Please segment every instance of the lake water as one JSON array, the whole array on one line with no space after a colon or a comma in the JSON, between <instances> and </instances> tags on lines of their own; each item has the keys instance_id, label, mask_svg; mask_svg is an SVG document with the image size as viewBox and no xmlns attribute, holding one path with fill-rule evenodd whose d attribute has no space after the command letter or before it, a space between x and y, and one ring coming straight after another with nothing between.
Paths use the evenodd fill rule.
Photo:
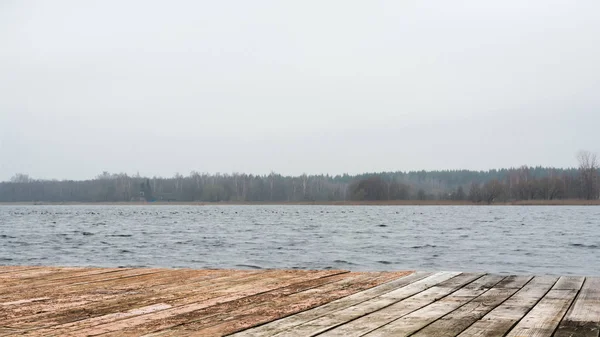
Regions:
<instances>
[{"instance_id":1,"label":"lake water","mask_svg":"<svg viewBox=\"0 0 600 337\"><path fill-rule=\"evenodd\" d=\"M114 267L128 266L211 268L260 268L345 269L357 271L390 270L447 270L526 274L600 275L600 207L542 206L316 206L0 206L0 265L42 265Z\"/></svg>"}]
</instances>

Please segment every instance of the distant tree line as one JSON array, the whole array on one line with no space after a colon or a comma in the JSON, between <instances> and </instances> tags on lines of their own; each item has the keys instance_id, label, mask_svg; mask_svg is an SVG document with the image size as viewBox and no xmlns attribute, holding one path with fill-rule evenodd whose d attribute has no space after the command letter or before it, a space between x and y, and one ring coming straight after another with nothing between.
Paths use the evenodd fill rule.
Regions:
<instances>
[{"instance_id":1,"label":"distant tree line","mask_svg":"<svg viewBox=\"0 0 600 337\"><path fill-rule=\"evenodd\" d=\"M125 201L238 202L294 202L415 200L451 200L484 203L529 200L580 199L598 199L600 195L600 171L596 156L584 151L579 156L579 168L524 167L483 171L456 170L434 171L388 172L353 175L314 175L288 176L273 173L266 175L234 174L210 174L193 171L187 176L177 174L171 178L131 176L123 173L115 174L104 172L93 179L80 181L68 180L44 180L34 179L25 174L17 174L9 182L0 182L0 202L121 202Z\"/></svg>"}]
</instances>

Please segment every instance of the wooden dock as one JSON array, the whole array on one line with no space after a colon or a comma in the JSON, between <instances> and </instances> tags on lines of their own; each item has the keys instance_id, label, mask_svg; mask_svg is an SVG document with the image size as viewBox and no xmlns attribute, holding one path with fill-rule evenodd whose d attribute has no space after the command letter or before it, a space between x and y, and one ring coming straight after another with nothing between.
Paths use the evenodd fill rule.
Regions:
<instances>
[{"instance_id":1,"label":"wooden dock","mask_svg":"<svg viewBox=\"0 0 600 337\"><path fill-rule=\"evenodd\" d=\"M296 270L222 270L26 267L0 266L0 336L18 335L33 336L209 336L233 335L237 337L256 336L569 336L599 336L600 320L600 277L513 276L452 272L351 272L335 270L316 271Z\"/></svg>"}]
</instances>

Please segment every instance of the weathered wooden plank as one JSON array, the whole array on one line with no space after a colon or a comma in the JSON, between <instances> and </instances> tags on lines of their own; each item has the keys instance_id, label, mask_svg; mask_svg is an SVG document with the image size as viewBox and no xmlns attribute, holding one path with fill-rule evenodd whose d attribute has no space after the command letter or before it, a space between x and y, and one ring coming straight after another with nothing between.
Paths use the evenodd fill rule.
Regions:
<instances>
[{"instance_id":1,"label":"weathered wooden plank","mask_svg":"<svg viewBox=\"0 0 600 337\"><path fill-rule=\"evenodd\" d=\"M272 271L256 271L251 273L247 273L242 271L231 271L234 275L218 282L216 287L194 287L194 284L188 284L189 288L187 295L179 292L172 293L168 291L162 291L158 293L163 296L158 298L156 296L157 292L145 292L141 298L136 296L133 299L126 295L118 296L118 299L122 301L121 305L112 306L108 308L103 307L103 301L90 305L82 310L69 311L60 313L48 320L34 320L32 324L25 325L20 322L11 324L17 324L24 330L28 331L34 335L46 335L55 334L55 330L60 326L64 330L63 334L78 328L84 328L88 325L93 325L96 323L94 318L99 316L108 315L115 313L121 313L125 310L129 310L134 312L142 306L160 303L160 301L168 301L170 306L176 306L172 298L175 297L175 301L179 296L191 301L200 297L205 299L217 296L219 291L225 289L232 288L237 284L246 284L249 279L249 275L259 281L265 279L275 282L282 280L271 277L273 275L285 275L284 279L293 277L299 275L312 274L316 272L299 271L290 272L270 270ZM92 283L87 283L85 287L93 287L85 291L92 293L105 287L108 284ZM142 287L153 284L154 280L147 280L139 285ZM337 273L335 271L326 271L321 273L330 274ZM145 304L144 297L151 304ZM121 286L117 281L113 286ZM99 284L103 287L98 289Z\"/></svg>"},{"instance_id":2,"label":"weathered wooden plank","mask_svg":"<svg viewBox=\"0 0 600 337\"><path fill-rule=\"evenodd\" d=\"M336 311L344 309L353 306L394 290L401 288L428 277L433 276L432 273L422 272L417 272L391 282L348 296L313 309L301 312L297 314L280 319L267 324L243 331L231 336L244 337L271 336Z\"/></svg>"},{"instance_id":3,"label":"weathered wooden plank","mask_svg":"<svg viewBox=\"0 0 600 337\"><path fill-rule=\"evenodd\" d=\"M50 295L57 300L50 303L52 310L47 312L23 317L19 320L8 320L13 324L18 324L22 326L45 327L86 319L111 313L134 309L143 306L151 305L161 302L154 297L158 294L168 295L169 300L173 300L180 296L185 297L193 294L197 291L206 291L209 286L201 282L208 280L214 281L213 288L218 286L225 288L232 285L232 281L238 278L240 282L247 281L250 275L256 277L258 273L264 274L266 271L254 271L250 273L227 270L219 271L197 271L189 276L187 270L170 270L165 273L151 274L143 274L143 277L131 277L123 279L113 279L100 282L91 282L80 285L73 285L63 288L59 288L57 292ZM187 286L186 292L180 286ZM93 303L93 310L90 310L90 303ZM200 280L200 284L194 283ZM44 306L38 309L46 309ZM76 305L71 305L72 301ZM216 274L217 278L213 278Z\"/></svg>"},{"instance_id":4,"label":"weathered wooden plank","mask_svg":"<svg viewBox=\"0 0 600 337\"><path fill-rule=\"evenodd\" d=\"M268 278L264 278L254 283L239 285L235 287L228 287L225 292L217 293L208 299L203 295L187 298L184 304L168 309L148 314L141 315L103 324L98 325L84 321L77 322L77 324L68 327L58 326L53 327L54 334L63 334L70 330L76 330L78 335L88 335L90 336L118 332L122 336L121 330L143 325L151 325L156 326L155 322L159 322L168 326L173 318L183 315L192 315L191 313L213 306L281 288L297 283L307 278L317 278L334 273L336 271L316 271L305 275L304 278L299 278L296 272L292 271L274 271L279 273Z\"/></svg>"},{"instance_id":5,"label":"weathered wooden plank","mask_svg":"<svg viewBox=\"0 0 600 337\"><path fill-rule=\"evenodd\" d=\"M34 269L39 269L44 267L30 266L0 266L0 274L4 274L17 272Z\"/></svg>"},{"instance_id":6,"label":"weathered wooden plank","mask_svg":"<svg viewBox=\"0 0 600 337\"><path fill-rule=\"evenodd\" d=\"M62 289L74 287L78 289L85 289L87 285L94 288L96 283L101 283L110 284L111 281L115 282L127 282L127 280L137 277L152 275L165 271L160 269L127 269L129 270L118 271L103 274L82 276L70 281L52 283L38 287L29 287L26 285L22 286L12 287L10 292L2 294L0 294L0 299L18 298L23 291L34 291L40 293L52 294Z\"/></svg>"},{"instance_id":7,"label":"weathered wooden plank","mask_svg":"<svg viewBox=\"0 0 600 337\"><path fill-rule=\"evenodd\" d=\"M449 337L456 336L497 306L503 302L519 290L516 288L498 288L494 287L480 296L447 315L429 325L411 336L420 337L434 336L439 337Z\"/></svg>"},{"instance_id":8,"label":"weathered wooden plank","mask_svg":"<svg viewBox=\"0 0 600 337\"><path fill-rule=\"evenodd\" d=\"M75 269L73 268L46 267L39 267L34 268L29 268L17 271L13 271L8 273L0 274L0 283L10 282L13 280L25 280L31 278L36 278L41 277L63 271L66 269Z\"/></svg>"},{"instance_id":9,"label":"weathered wooden plank","mask_svg":"<svg viewBox=\"0 0 600 337\"><path fill-rule=\"evenodd\" d=\"M108 336L137 336L149 333L154 336L219 336L255 326L235 336L301 336L319 334L325 336L395 335L432 336L552 336L562 337L571 336L600 337L600 278L509 276L500 281L502 276L462 274L424 286L425 280L439 274L417 272L404 278L389 272L336 274L340 271L269 271L181 270L117 269L34 267L0 267L0 336L14 335L43 336L49 335L72 336L102 334Z\"/></svg>"},{"instance_id":10,"label":"weathered wooden plank","mask_svg":"<svg viewBox=\"0 0 600 337\"><path fill-rule=\"evenodd\" d=\"M265 314L275 313L281 317L292 310L301 311L315 306L316 300L323 304L335 299L343 297L401 277L403 273L385 273L375 273L359 274L362 278L347 278L334 284L329 284L290 295L284 298L278 297L279 290L244 299L244 302L258 302L258 305L232 302L221 306L217 306L205 311L194 313L200 316L209 315L217 310L222 313L205 318L189 320L189 323L181 324L169 329L171 333L162 336L181 336L191 331L195 334L202 336L218 336L241 330L255 325L259 322L267 322L277 318L274 314L271 319L265 320ZM136 331L127 329L127 333Z\"/></svg>"},{"instance_id":11,"label":"weathered wooden plank","mask_svg":"<svg viewBox=\"0 0 600 337\"><path fill-rule=\"evenodd\" d=\"M482 276L481 274L473 274L460 277L458 273L441 273L413 283L402 288L395 290L359 304L339 311L334 312L319 318L295 327L287 331L281 333L280 335L289 337L302 336L313 336L333 328L391 305L432 287L454 277L460 278L464 280L462 285Z\"/></svg>"},{"instance_id":12,"label":"weathered wooden plank","mask_svg":"<svg viewBox=\"0 0 600 337\"><path fill-rule=\"evenodd\" d=\"M7 293L13 293L18 292L22 289L26 289L30 290L34 288L40 289L47 288L55 289L58 286L64 286L68 284L77 282L86 276L105 275L120 272L132 269L116 268L81 268L77 270L71 270L49 274L42 277L31 278L26 280L14 280L10 283L6 282L1 283L0 296Z\"/></svg>"},{"instance_id":13,"label":"weathered wooden plank","mask_svg":"<svg viewBox=\"0 0 600 337\"><path fill-rule=\"evenodd\" d=\"M552 287L556 282L558 278L550 276L543 276L539 277L535 277L520 290L507 300L477 321L458 336L465 337L472 337L476 336L481 337L500 337L505 335L507 331L526 314Z\"/></svg>"},{"instance_id":14,"label":"weathered wooden plank","mask_svg":"<svg viewBox=\"0 0 600 337\"><path fill-rule=\"evenodd\" d=\"M10 273L4 273L0 274L0 280L4 281L9 280L12 278L26 278L37 275L42 275L49 274L63 270L68 269L73 269L76 267L55 267L33 266L9 266L7 267L2 267L3 269L8 271Z\"/></svg>"},{"instance_id":15,"label":"weathered wooden plank","mask_svg":"<svg viewBox=\"0 0 600 337\"><path fill-rule=\"evenodd\" d=\"M43 294L52 297L53 295L70 296L75 296L78 294L89 294L93 290L105 288L114 289L133 288L137 285L141 285L146 286L164 278L168 279L180 273L185 273L185 271L174 270L146 269L130 269L132 270L119 271L107 274L93 275L84 276L61 283L53 284L49 286L37 287L33 289L36 293ZM232 271L232 273L239 277L238 273ZM0 296L0 298L7 298L7 296ZM27 287L22 290L29 291Z\"/></svg>"},{"instance_id":16,"label":"weathered wooden plank","mask_svg":"<svg viewBox=\"0 0 600 337\"><path fill-rule=\"evenodd\" d=\"M151 313L172 308L172 306L165 303L159 303L157 304L141 307L140 307L123 312L118 312L105 315L88 319L87 322L100 324L110 322L116 321L122 319ZM80 321L72 323L66 324L62 327L67 328L72 326L76 326ZM36 331L36 333L41 333L41 331Z\"/></svg>"},{"instance_id":17,"label":"weathered wooden plank","mask_svg":"<svg viewBox=\"0 0 600 337\"><path fill-rule=\"evenodd\" d=\"M57 301L42 302L41 307L47 312L23 316L17 315L11 319L0 320L28 331L37 330L40 335L51 333L46 328L75 321L80 321L99 316L123 312L128 310L136 314L136 310L144 305L149 306L159 303L163 300L173 301L181 297L186 298L199 297L198 293L205 296L211 295L215 285L219 285L216 289L226 289L235 285L235 282L245 283L250 275L261 280L262 274L269 279L269 273L282 273L282 271L244 271L222 270L201 270L197 271L185 269L186 270L165 270L159 274L144 274L144 279L135 278L113 279L103 282L87 282L74 288L70 287L52 295ZM293 275L301 275L315 273L310 271L293 271ZM155 285L164 283L170 286L156 289ZM189 272L193 275L199 273L200 277L188 277ZM340 271L324 271L331 275ZM219 277L215 280L214 276L228 275L228 277ZM9 318L12 312L7 312ZM202 283L209 280L209 284ZM172 283L176 285L170 289Z\"/></svg>"},{"instance_id":18,"label":"weathered wooden plank","mask_svg":"<svg viewBox=\"0 0 600 337\"><path fill-rule=\"evenodd\" d=\"M88 282L73 289L71 287L52 295L55 301L41 302L41 306L30 308L34 310L42 309L47 312L36 314L35 310L29 315L12 317L10 312L6 313L9 318L2 319L7 323L28 330L39 330L42 334L46 329L59 325L89 319L94 317L136 309L140 307L152 305L168 300L175 307L177 298L197 298L199 293L204 296L216 296L210 291L214 288L197 286L186 279L181 281L188 287L183 291L177 287L177 291L171 291L153 288L156 284L155 274L145 274L144 278L130 282L135 278L116 279L105 282ZM234 285L234 281L244 282L248 280L248 274L258 278L257 271L249 273L242 271L224 271L229 277L224 281L225 277L216 282L217 289L225 289ZM157 283L168 283L175 280L167 278ZM222 271L213 271L209 273L224 274ZM169 274L180 274L176 271L169 271ZM268 274L268 271L260 271L260 274ZM299 271L300 275L306 271ZM4 313L0 312L0 317ZM180 281L178 286L182 285Z\"/></svg>"},{"instance_id":19,"label":"weathered wooden plank","mask_svg":"<svg viewBox=\"0 0 600 337\"><path fill-rule=\"evenodd\" d=\"M513 288L520 289L522 288L529 282L533 279L533 276L513 275L507 277L497 285L496 284L495 288Z\"/></svg>"},{"instance_id":20,"label":"weathered wooden plank","mask_svg":"<svg viewBox=\"0 0 600 337\"><path fill-rule=\"evenodd\" d=\"M469 286L469 289L480 289L491 281L496 283L504 277L490 276L481 277L483 274L462 274L444 282L439 284L385 308L382 309L348 322L322 334L322 336L361 336L382 326L392 321L426 306L454 292L462 287Z\"/></svg>"},{"instance_id":21,"label":"weathered wooden plank","mask_svg":"<svg viewBox=\"0 0 600 337\"><path fill-rule=\"evenodd\" d=\"M578 290L551 290L542 299L507 335L507 337L548 337L552 336L555 330L577 294Z\"/></svg>"},{"instance_id":22,"label":"weathered wooden plank","mask_svg":"<svg viewBox=\"0 0 600 337\"><path fill-rule=\"evenodd\" d=\"M208 308L194 312L194 318L186 317L184 323L196 320L200 317L208 318L212 318L223 312L230 320L235 316L235 310L245 310L246 314L251 311L253 306L263 306L261 299L265 299L274 294L284 296L290 295L294 291L299 288L301 291L303 286L312 287L312 282L325 280L326 283L329 278L336 280L345 280L347 279L354 280L368 277L368 275L358 274L341 273L323 277L310 278L310 276L303 278L299 278L299 282L283 288L261 294L253 297L254 301L247 297L222 304L223 309L220 312L219 304ZM53 327L53 330L59 329L63 330L88 328L117 321L113 313L107 315L95 317L59 326ZM137 330L136 335L140 335L140 330L144 330L144 326L136 326L134 330ZM116 317L119 319L136 316L140 314L132 314L125 317ZM163 309L169 309L174 306L163 303L169 307ZM181 325L181 322L176 322L175 325ZM122 330L118 334L125 334ZM153 326L152 329L157 329L157 326ZM169 324L162 321L161 324ZM306 278L306 281L301 281ZM341 285L337 284L338 288Z\"/></svg>"},{"instance_id":23,"label":"weathered wooden plank","mask_svg":"<svg viewBox=\"0 0 600 337\"><path fill-rule=\"evenodd\" d=\"M563 276L559 278L559 279L552 289L553 290L580 290L585 279L585 277L575 276Z\"/></svg>"},{"instance_id":24,"label":"weathered wooden plank","mask_svg":"<svg viewBox=\"0 0 600 337\"><path fill-rule=\"evenodd\" d=\"M600 336L600 277L587 277L577 297L562 321L561 322L554 336L559 337L581 336L584 337L596 337Z\"/></svg>"},{"instance_id":25,"label":"weathered wooden plank","mask_svg":"<svg viewBox=\"0 0 600 337\"><path fill-rule=\"evenodd\" d=\"M433 275L425 279L417 281L402 288L394 290L390 292L348 308L334 312L319 318L297 326L291 329L275 335L276 336L296 337L313 336L355 319L386 307L418 293L447 280L460 274L460 273L447 272ZM469 281L482 275L468 275Z\"/></svg>"},{"instance_id":26,"label":"weathered wooden plank","mask_svg":"<svg viewBox=\"0 0 600 337\"><path fill-rule=\"evenodd\" d=\"M562 321L557 330L553 336L556 337L596 337L600 336L600 326L596 323L567 321Z\"/></svg>"},{"instance_id":27,"label":"weathered wooden plank","mask_svg":"<svg viewBox=\"0 0 600 337\"><path fill-rule=\"evenodd\" d=\"M110 269L108 272L96 274L92 273L88 275L84 275L72 279L74 283L79 282L83 283L93 281L118 278L119 277L133 275L144 274L150 272L157 272L164 271L164 269L148 269L116 268L116 270ZM53 273L52 275L40 276L36 278L32 278L33 281L43 287L49 283L52 285L61 285L60 280L56 280L52 279L52 276L56 276L60 278L63 274L59 273ZM12 289L24 288L28 286L35 286L17 280L14 284L18 287L13 287ZM62 284L66 285L69 284L68 279ZM41 281L47 281L48 282L38 282Z\"/></svg>"},{"instance_id":28,"label":"weathered wooden plank","mask_svg":"<svg viewBox=\"0 0 600 337\"><path fill-rule=\"evenodd\" d=\"M42 297L40 298L36 298L24 299L15 301L7 302L0 302L0 306L11 306L18 305L35 302L45 301L51 299L47 297Z\"/></svg>"},{"instance_id":29,"label":"weathered wooden plank","mask_svg":"<svg viewBox=\"0 0 600 337\"><path fill-rule=\"evenodd\" d=\"M56 325L64 322L66 318L70 320L78 320L78 318L89 318L93 316L133 309L141 306L155 304L161 301L153 298L156 294L169 295L169 299L174 299L178 296L187 296L195 292L205 290L206 285L203 281L210 281L212 285L221 283L225 279L230 282L234 275L242 280L250 274L244 271L218 270L202 270L191 273L177 270L170 273L166 276L131 282L131 278L122 283L91 283L81 287L77 287L77 291L73 291L71 287L61 287L52 292L45 289L35 289L35 293L52 297L50 301L28 308L29 312L21 311L19 315L10 319L0 312L0 321L10 324L26 327L32 324L37 327ZM185 292L179 287L185 284L189 289Z\"/></svg>"},{"instance_id":30,"label":"weathered wooden plank","mask_svg":"<svg viewBox=\"0 0 600 337\"><path fill-rule=\"evenodd\" d=\"M4 285L23 284L27 284L37 282L44 280L50 280L59 278L71 275L75 275L79 273L88 271L94 269L92 268L69 267L71 268L60 268L50 273L45 272L40 275L36 274L25 277L9 277L10 274L0 274L2 277L0 281ZM37 269L39 271L44 271L44 269ZM34 271L35 269L31 269L28 271Z\"/></svg>"},{"instance_id":31,"label":"weathered wooden plank","mask_svg":"<svg viewBox=\"0 0 600 337\"><path fill-rule=\"evenodd\" d=\"M477 280L472 283L479 283L481 285L462 288L439 300L409 314L401 317L365 335L370 337L393 336L408 336L414 333L438 319L464 305L487 291L503 279L504 277L496 275L488 275L485 277Z\"/></svg>"}]
</instances>

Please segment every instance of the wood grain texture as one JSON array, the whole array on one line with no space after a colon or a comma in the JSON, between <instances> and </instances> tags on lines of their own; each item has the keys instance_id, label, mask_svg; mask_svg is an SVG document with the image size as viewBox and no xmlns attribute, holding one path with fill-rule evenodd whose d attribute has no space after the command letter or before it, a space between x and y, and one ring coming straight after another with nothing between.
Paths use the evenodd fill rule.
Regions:
<instances>
[{"instance_id":1,"label":"wood grain texture","mask_svg":"<svg viewBox=\"0 0 600 337\"><path fill-rule=\"evenodd\" d=\"M174 303L166 301L161 302L171 304L171 308L150 313L107 322L103 321L99 324L96 320L87 319L78 321L71 324L53 326L50 331L40 331L41 335L49 333L67 336L69 331L77 331L77 335L84 335L91 336L110 333L133 328L144 327L151 331L158 330L171 325L181 323L189 318L188 316L195 312L206 308L224 303L241 299L261 293L284 287L313 278L317 278L337 273L333 271L317 271L309 273L300 271L264 271L265 277L258 277L250 281L240 283L236 282L230 285L225 285L209 292L201 292L181 298L177 296L178 300ZM139 330L136 335L140 334Z\"/></svg>"},{"instance_id":2,"label":"wood grain texture","mask_svg":"<svg viewBox=\"0 0 600 337\"><path fill-rule=\"evenodd\" d=\"M490 311L514 294L519 289L511 288L498 288L494 287L458 309L434 322L412 336L419 337L431 336L446 337L457 336L463 331Z\"/></svg>"},{"instance_id":3,"label":"wood grain texture","mask_svg":"<svg viewBox=\"0 0 600 337\"><path fill-rule=\"evenodd\" d=\"M337 326L341 325L355 319L386 307L427 289L435 285L454 277L460 273L444 272L440 272L429 277L415 282L404 287L382 295L343 310L337 311L317 319L295 327L292 329L273 336L303 337L308 336L313 336Z\"/></svg>"},{"instance_id":4,"label":"wood grain texture","mask_svg":"<svg viewBox=\"0 0 600 337\"><path fill-rule=\"evenodd\" d=\"M274 335L285 331L302 324L319 318L324 316L367 301L387 293L396 289L400 289L415 282L417 282L431 276L431 273L417 272L399 279L359 293L337 300L316 308L302 312L293 316L286 317L268 324L244 331L234 335L237 337L251 337Z\"/></svg>"},{"instance_id":5,"label":"wood grain texture","mask_svg":"<svg viewBox=\"0 0 600 337\"><path fill-rule=\"evenodd\" d=\"M510 331L507 337L548 337L552 336L556 328L577 294L577 290L572 290L552 290L546 294L542 300Z\"/></svg>"},{"instance_id":6,"label":"wood grain texture","mask_svg":"<svg viewBox=\"0 0 600 337\"><path fill-rule=\"evenodd\" d=\"M256 301L261 305L240 307L232 303L229 307L223 306L220 315L214 315L205 319L194 319L188 322L169 329L172 333L168 336L180 336L182 331L193 331L192 335L207 336L216 336L241 330L238 322L242 321L246 324L251 321L253 326L261 323L271 321L275 318L305 310L318 305L317 300L323 304L362 290L371 288L377 284L389 281L398 277L392 273L361 273L360 280L347 278L334 284L327 285L288 295L284 298L263 298L266 296L270 297L277 291L257 296ZM214 307L212 311L220 308ZM271 318L267 314L272 314Z\"/></svg>"},{"instance_id":7,"label":"wood grain texture","mask_svg":"<svg viewBox=\"0 0 600 337\"><path fill-rule=\"evenodd\" d=\"M504 277L496 275L487 275L485 276L439 300L381 327L366 335L370 337L393 336L408 336L416 332L442 317L464 305L487 291L492 287L500 282Z\"/></svg>"},{"instance_id":8,"label":"wood grain texture","mask_svg":"<svg viewBox=\"0 0 600 337\"><path fill-rule=\"evenodd\" d=\"M460 288L469 284L483 275L479 274L461 274L446 282L439 284L394 304L385 308L354 320L324 333L319 336L361 336L395 320L411 313L449 295Z\"/></svg>"},{"instance_id":9,"label":"wood grain texture","mask_svg":"<svg viewBox=\"0 0 600 337\"><path fill-rule=\"evenodd\" d=\"M534 278L530 281L521 289L507 300L477 321L459 335L462 337L503 337L519 320L525 316L554 285L559 278L551 276L542 276Z\"/></svg>"},{"instance_id":10,"label":"wood grain texture","mask_svg":"<svg viewBox=\"0 0 600 337\"><path fill-rule=\"evenodd\" d=\"M581 289L585 279L585 277L577 276L562 276L553 287L552 290L577 290Z\"/></svg>"},{"instance_id":11,"label":"wood grain texture","mask_svg":"<svg viewBox=\"0 0 600 337\"><path fill-rule=\"evenodd\" d=\"M600 277L589 277L586 278L580 291L573 304L560 324L555 334L556 337L569 337L573 336L592 337L596 337L600 336Z\"/></svg>"},{"instance_id":12,"label":"wood grain texture","mask_svg":"<svg viewBox=\"0 0 600 337\"><path fill-rule=\"evenodd\" d=\"M260 336L413 336L417 337L482 336L515 336L600 337L600 277L501 275L453 272L353 272L333 270L229 270L82 268L0 266L0 336L143 336L152 337L232 335L237 337Z\"/></svg>"}]
</instances>

